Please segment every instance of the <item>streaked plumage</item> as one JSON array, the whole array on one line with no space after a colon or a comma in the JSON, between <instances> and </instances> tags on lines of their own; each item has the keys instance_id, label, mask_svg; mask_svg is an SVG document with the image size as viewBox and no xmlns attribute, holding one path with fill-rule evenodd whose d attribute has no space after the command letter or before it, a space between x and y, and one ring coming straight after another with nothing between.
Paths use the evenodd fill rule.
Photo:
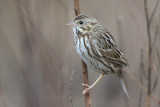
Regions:
<instances>
[{"instance_id":1,"label":"streaked plumage","mask_svg":"<svg viewBox=\"0 0 160 107\"><path fill-rule=\"evenodd\" d=\"M111 34L99 23L99 21L94 18L90 16L85 14L81 14L74 19L72 23L74 25L73 28L74 34L75 48L77 52L85 63L95 71L103 74L107 74L114 73L118 75L122 81L124 83L122 79L122 72L121 70L123 66L127 66L128 64L127 60L125 59L124 55L119 49L116 45L116 43L113 38ZM125 88L124 85L123 88Z\"/></svg>"}]
</instances>

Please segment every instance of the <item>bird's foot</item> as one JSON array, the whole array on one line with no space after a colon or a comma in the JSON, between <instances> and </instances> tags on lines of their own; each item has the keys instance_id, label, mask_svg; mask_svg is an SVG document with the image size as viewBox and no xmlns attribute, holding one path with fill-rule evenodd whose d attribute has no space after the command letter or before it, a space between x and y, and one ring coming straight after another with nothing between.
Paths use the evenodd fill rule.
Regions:
<instances>
[{"instance_id":1,"label":"bird's foot","mask_svg":"<svg viewBox=\"0 0 160 107\"><path fill-rule=\"evenodd\" d=\"M90 87L88 84L86 84L82 83L83 86Z\"/></svg>"},{"instance_id":2,"label":"bird's foot","mask_svg":"<svg viewBox=\"0 0 160 107\"><path fill-rule=\"evenodd\" d=\"M85 90L83 90L82 94L85 94L90 91L93 87L88 85L87 84L88 89L87 87Z\"/></svg>"}]
</instances>

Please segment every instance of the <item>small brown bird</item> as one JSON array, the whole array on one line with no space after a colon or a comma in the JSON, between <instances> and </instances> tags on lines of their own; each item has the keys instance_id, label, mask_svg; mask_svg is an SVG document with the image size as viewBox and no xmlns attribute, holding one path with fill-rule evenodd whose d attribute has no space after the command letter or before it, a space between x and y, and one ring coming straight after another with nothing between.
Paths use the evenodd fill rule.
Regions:
<instances>
[{"instance_id":1,"label":"small brown bird","mask_svg":"<svg viewBox=\"0 0 160 107\"><path fill-rule=\"evenodd\" d=\"M95 86L98 81L102 78L104 74L109 74L113 73L119 76L123 89L126 95L128 96L128 94L124 81L122 77L122 70L123 66L127 66L128 64L127 60L125 59L124 55L119 49L116 45L116 43L113 38L111 34L101 25L99 21L94 18L93 17L86 14L79 14L74 20L67 24L73 26L74 37L75 47L76 50L79 55L84 62L95 71L101 74L97 80L92 84L94 85L89 86L85 84L83 84L89 87L82 92L84 94L86 93Z\"/></svg>"}]
</instances>

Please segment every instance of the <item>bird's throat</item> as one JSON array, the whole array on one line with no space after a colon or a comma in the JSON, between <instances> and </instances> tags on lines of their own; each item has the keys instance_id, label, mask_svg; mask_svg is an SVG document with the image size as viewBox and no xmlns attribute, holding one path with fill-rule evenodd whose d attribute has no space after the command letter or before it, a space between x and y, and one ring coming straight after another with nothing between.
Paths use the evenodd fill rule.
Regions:
<instances>
[{"instance_id":1,"label":"bird's throat","mask_svg":"<svg viewBox=\"0 0 160 107\"><path fill-rule=\"evenodd\" d=\"M77 29L80 33L84 34L87 33L86 29L82 27L77 27Z\"/></svg>"}]
</instances>

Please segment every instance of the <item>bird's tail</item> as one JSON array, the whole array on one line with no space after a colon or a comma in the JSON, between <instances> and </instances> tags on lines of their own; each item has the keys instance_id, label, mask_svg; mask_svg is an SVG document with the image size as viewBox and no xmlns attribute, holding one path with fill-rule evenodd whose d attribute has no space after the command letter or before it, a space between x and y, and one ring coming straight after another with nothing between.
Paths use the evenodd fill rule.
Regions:
<instances>
[{"instance_id":1,"label":"bird's tail","mask_svg":"<svg viewBox=\"0 0 160 107\"><path fill-rule=\"evenodd\" d=\"M124 92L127 97L129 98L129 96L126 86L125 82L122 75L122 71L121 70L117 72L119 78Z\"/></svg>"},{"instance_id":2,"label":"bird's tail","mask_svg":"<svg viewBox=\"0 0 160 107\"><path fill-rule=\"evenodd\" d=\"M120 79L122 86L124 92L129 99L129 95L124 81L123 78L120 78Z\"/></svg>"}]
</instances>

